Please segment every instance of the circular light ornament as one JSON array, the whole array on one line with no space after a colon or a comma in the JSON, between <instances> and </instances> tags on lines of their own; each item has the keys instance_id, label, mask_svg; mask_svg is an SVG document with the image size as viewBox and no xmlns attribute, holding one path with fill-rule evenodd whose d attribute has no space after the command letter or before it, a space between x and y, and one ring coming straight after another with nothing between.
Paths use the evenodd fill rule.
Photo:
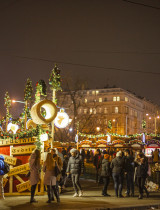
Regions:
<instances>
[{"instance_id":1,"label":"circular light ornament","mask_svg":"<svg viewBox=\"0 0 160 210\"><path fill-rule=\"evenodd\" d=\"M64 109L60 109L60 113L59 111L55 119L55 123L56 127L61 128L65 128L69 123L69 117L67 113L63 111L65 110Z\"/></svg>"},{"instance_id":2,"label":"circular light ornament","mask_svg":"<svg viewBox=\"0 0 160 210\"><path fill-rule=\"evenodd\" d=\"M40 102L33 105L31 109L31 115L33 122L40 125L41 124L47 124L53 121L55 118L57 114L57 108L56 106L52 101L48 100L44 100ZM41 110L42 108L44 109L46 113L45 118L42 114Z\"/></svg>"},{"instance_id":3,"label":"circular light ornament","mask_svg":"<svg viewBox=\"0 0 160 210\"><path fill-rule=\"evenodd\" d=\"M9 123L7 127L7 131L11 131L9 130L13 131L14 135L16 133L19 127L19 126L15 124Z\"/></svg>"},{"instance_id":4,"label":"circular light ornament","mask_svg":"<svg viewBox=\"0 0 160 210\"><path fill-rule=\"evenodd\" d=\"M40 136L40 140L43 141L47 141L48 139L48 134L47 133L45 134L41 134Z\"/></svg>"}]
</instances>

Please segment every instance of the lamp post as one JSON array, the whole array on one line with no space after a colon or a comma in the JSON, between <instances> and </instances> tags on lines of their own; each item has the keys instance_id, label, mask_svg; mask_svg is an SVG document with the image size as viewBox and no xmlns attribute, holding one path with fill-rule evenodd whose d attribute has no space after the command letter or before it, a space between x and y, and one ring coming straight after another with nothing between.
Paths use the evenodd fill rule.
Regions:
<instances>
[{"instance_id":1,"label":"lamp post","mask_svg":"<svg viewBox=\"0 0 160 210\"><path fill-rule=\"evenodd\" d=\"M158 118L159 120L160 116L155 116L155 114L153 115L154 117L154 123L155 127L154 130L155 131L155 135L157 135L157 120ZM146 116L149 116L149 120L153 119L152 118L147 112Z\"/></svg>"},{"instance_id":2,"label":"lamp post","mask_svg":"<svg viewBox=\"0 0 160 210\"><path fill-rule=\"evenodd\" d=\"M27 101L24 101L12 100L12 103L21 103L25 104L25 116L24 125L25 131L27 128L27 124L26 126L27 120L27 111L26 113L27 107Z\"/></svg>"}]
</instances>

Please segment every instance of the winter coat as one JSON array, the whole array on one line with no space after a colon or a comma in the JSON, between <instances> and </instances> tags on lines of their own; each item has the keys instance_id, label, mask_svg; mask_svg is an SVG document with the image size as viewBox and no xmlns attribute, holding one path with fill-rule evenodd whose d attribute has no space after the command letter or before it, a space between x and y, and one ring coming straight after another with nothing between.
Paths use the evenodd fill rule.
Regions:
<instances>
[{"instance_id":1,"label":"winter coat","mask_svg":"<svg viewBox=\"0 0 160 210\"><path fill-rule=\"evenodd\" d=\"M41 168L40 164L36 165L35 164L35 160L36 156L33 152L32 154L29 161L30 172L30 176L29 178L31 185L34 185L38 183L40 179L40 170Z\"/></svg>"},{"instance_id":2,"label":"winter coat","mask_svg":"<svg viewBox=\"0 0 160 210\"><path fill-rule=\"evenodd\" d=\"M80 157L78 153L75 157L71 156L69 159L67 169L67 171L65 172L73 174L78 174L80 175L82 171L83 174L84 165L81 155Z\"/></svg>"},{"instance_id":3,"label":"winter coat","mask_svg":"<svg viewBox=\"0 0 160 210\"><path fill-rule=\"evenodd\" d=\"M55 170L55 162L54 160L54 165L53 170L48 170L46 167L46 162L45 160L43 167L43 172L45 173L44 178L44 185L53 185L51 186L56 185L56 181Z\"/></svg>"},{"instance_id":4,"label":"winter coat","mask_svg":"<svg viewBox=\"0 0 160 210\"><path fill-rule=\"evenodd\" d=\"M148 176L147 172L148 174L148 162L145 158L143 163L135 162L135 166L137 167L136 173L136 177L141 177L145 178Z\"/></svg>"},{"instance_id":5,"label":"winter coat","mask_svg":"<svg viewBox=\"0 0 160 210\"><path fill-rule=\"evenodd\" d=\"M111 165L112 173L121 174L123 174L124 170L124 165L125 161L124 163L124 158L120 157L117 157L113 159L111 163Z\"/></svg>"},{"instance_id":6,"label":"winter coat","mask_svg":"<svg viewBox=\"0 0 160 210\"><path fill-rule=\"evenodd\" d=\"M110 176L110 172L112 170L110 168L110 164L108 160L107 159L103 159L102 162L101 176L104 177Z\"/></svg>"},{"instance_id":7,"label":"winter coat","mask_svg":"<svg viewBox=\"0 0 160 210\"><path fill-rule=\"evenodd\" d=\"M128 173L134 173L135 169L134 165L135 167L134 160L133 156L129 155L130 156L126 156L125 159L125 171Z\"/></svg>"},{"instance_id":8,"label":"winter coat","mask_svg":"<svg viewBox=\"0 0 160 210\"><path fill-rule=\"evenodd\" d=\"M0 175L4 175L4 158L1 154L0 157Z\"/></svg>"},{"instance_id":9,"label":"winter coat","mask_svg":"<svg viewBox=\"0 0 160 210\"><path fill-rule=\"evenodd\" d=\"M100 169L102 161L102 157L100 153L99 155L97 154L96 154L93 159L93 163L96 168L96 169Z\"/></svg>"},{"instance_id":10,"label":"winter coat","mask_svg":"<svg viewBox=\"0 0 160 210\"><path fill-rule=\"evenodd\" d=\"M53 154L53 159L56 161L58 166L60 170L61 171L63 167L63 163L61 158L56 154L54 156ZM61 175L60 173L56 178L57 181L60 181Z\"/></svg>"}]
</instances>

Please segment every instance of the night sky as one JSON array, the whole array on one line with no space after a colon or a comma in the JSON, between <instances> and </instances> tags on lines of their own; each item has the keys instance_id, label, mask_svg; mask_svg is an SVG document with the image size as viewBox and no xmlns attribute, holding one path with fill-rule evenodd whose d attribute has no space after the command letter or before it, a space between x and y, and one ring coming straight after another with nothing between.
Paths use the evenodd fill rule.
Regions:
<instances>
[{"instance_id":1,"label":"night sky","mask_svg":"<svg viewBox=\"0 0 160 210\"><path fill-rule=\"evenodd\" d=\"M27 78L31 78L34 88L38 80L43 79L47 83L55 62L60 67L63 81L68 77L72 77L76 82L77 78L87 81L90 88L102 88L108 84L123 88L134 92L138 95L143 96L160 105L160 41L160 0L134 0L130 1L116 0L0 0L0 112L4 113L4 95L7 90L11 98L18 100L23 100L24 89ZM13 115L18 106L16 105L11 112ZM24 108L21 104L20 109Z\"/></svg>"}]
</instances>

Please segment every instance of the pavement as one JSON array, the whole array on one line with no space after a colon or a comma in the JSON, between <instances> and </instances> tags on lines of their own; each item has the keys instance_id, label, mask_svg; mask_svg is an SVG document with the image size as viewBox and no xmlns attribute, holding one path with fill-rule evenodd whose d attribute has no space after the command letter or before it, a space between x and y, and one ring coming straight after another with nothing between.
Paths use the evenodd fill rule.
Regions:
<instances>
[{"instance_id":1,"label":"pavement","mask_svg":"<svg viewBox=\"0 0 160 210\"><path fill-rule=\"evenodd\" d=\"M138 200L138 191L135 187L135 197L123 198L116 198L114 193L112 180L109 186L108 192L112 197L105 197L101 195L101 192L103 185L97 186L94 180L81 179L80 181L83 189L84 193L83 197L72 197L74 193L72 187L67 187L64 192L60 196L61 203L58 203L55 201L50 204L46 203L47 199L47 193L43 196L34 196L39 203L35 203L29 204L30 196L16 196L8 197L4 200L0 200L0 210L33 210L37 209L42 210L47 210L51 209L58 210L110 210L108 209L115 210L130 210L153 209L160 209L160 192L151 192L149 198L144 197L142 200ZM123 191L123 195L125 195L125 188Z\"/></svg>"}]
</instances>

